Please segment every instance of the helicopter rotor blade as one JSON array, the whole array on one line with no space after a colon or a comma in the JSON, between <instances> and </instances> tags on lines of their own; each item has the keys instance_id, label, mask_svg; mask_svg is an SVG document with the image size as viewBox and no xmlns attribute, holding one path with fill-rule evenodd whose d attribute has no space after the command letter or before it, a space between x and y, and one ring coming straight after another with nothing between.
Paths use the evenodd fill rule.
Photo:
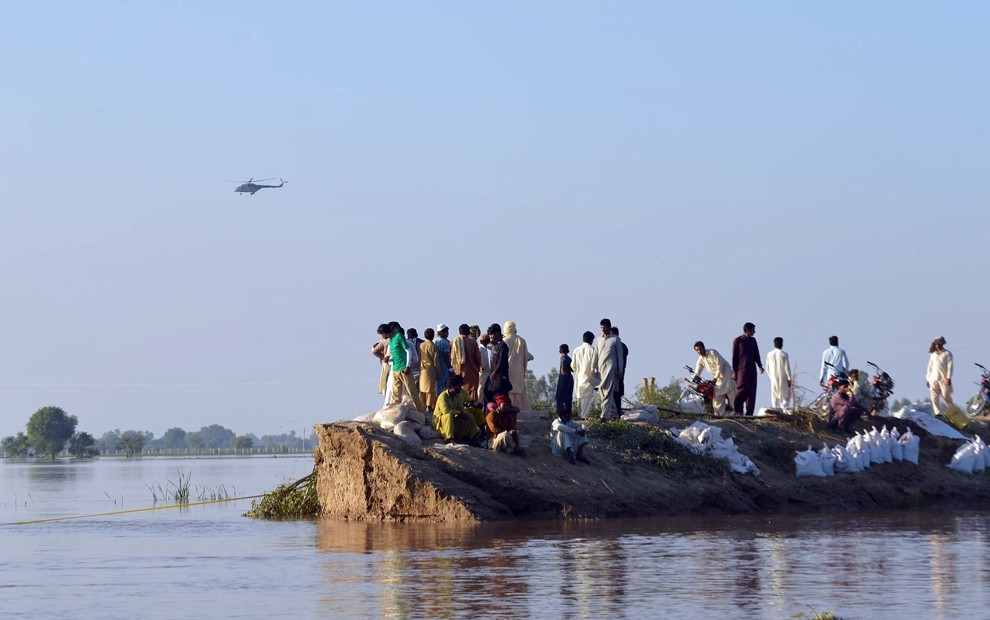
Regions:
<instances>
[{"instance_id":1,"label":"helicopter rotor blade","mask_svg":"<svg viewBox=\"0 0 990 620\"><path fill-rule=\"evenodd\" d=\"M264 179L253 179L253 182L262 182L267 181L274 180L274 178L266 178Z\"/></svg>"}]
</instances>

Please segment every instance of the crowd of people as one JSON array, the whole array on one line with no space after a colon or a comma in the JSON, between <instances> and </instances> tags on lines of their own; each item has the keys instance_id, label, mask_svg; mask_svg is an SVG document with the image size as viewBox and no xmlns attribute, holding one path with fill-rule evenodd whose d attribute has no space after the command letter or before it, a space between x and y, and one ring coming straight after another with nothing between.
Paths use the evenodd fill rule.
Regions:
<instances>
[{"instance_id":1,"label":"crowd of people","mask_svg":"<svg viewBox=\"0 0 990 620\"><path fill-rule=\"evenodd\" d=\"M401 402L405 395L419 411L432 415L432 426L446 442L456 441L521 454L516 425L519 411L530 410L525 381L528 363L534 358L512 320L503 324L492 323L483 334L479 325L460 324L455 339L449 340L450 328L443 323L425 330L422 339L415 328L404 329L396 322L380 325L372 352L381 362L379 393L384 395L386 405ZM584 331L581 344L571 352L568 344L561 344L555 400L557 417L551 428L554 454L576 461L588 462L582 453L586 440L584 427L574 419L588 419L596 397L601 406L601 420L611 420L621 416L628 347L620 340L618 328L607 318L600 320L600 335ZM764 365L755 335L756 325L748 321L731 346L731 362L700 340L693 344L699 358L689 382L694 382L707 370L714 384L713 413L754 416L758 373L769 375L772 408L790 412L794 405L794 383L788 354L783 349L783 338L776 337ZM862 417L874 414L875 399L866 374L850 368L847 354L834 334L822 355L819 383L823 389L832 389L828 418L830 427L848 432L853 423ZM926 378L936 416L943 411L940 401L952 407L952 353L944 348L946 341L941 335L932 342Z\"/></svg>"},{"instance_id":2,"label":"crowd of people","mask_svg":"<svg viewBox=\"0 0 990 620\"><path fill-rule=\"evenodd\" d=\"M399 403L407 396L417 411L432 415L432 426L446 442L456 441L513 453L521 453L516 426L519 411L531 409L525 382L528 364L534 358L512 320L501 325L493 322L483 334L478 325L460 324L456 338L449 340L450 328L443 323L425 330L421 339L416 328L403 329L397 321L378 326L379 339L371 349L382 364L378 392L384 396L384 404ZM588 418L596 390L599 395L603 420L620 417L628 347L621 342L618 329L607 318L600 321L601 335L596 339L592 332L584 332L582 345L575 349L573 359L567 344L560 345L560 364L555 396L558 418L552 429L554 452L572 461L588 462L582 453L586 438L583 426L572 419L575 390L580 418Z\"/></svg>"},{"instance_id":3,"label":"crowd of people","mask_svg":"<svg viewBox=\"0 0 990 620\"><path fill-rule=\"evenodd\" d=\"M713 408L716 415L723 415L728 412L740 415L754 415L757 370L769 376L771 392L771 408L791 412L794 406L793 379L788 355L783 350L783 337L774 337L774 348L767 354L765 367L761 362L759 348L755 338L755 324L748 322L743 325L743 333L733 340L731 364L716 350L705 346L703 341L695 341L694 348L699 357L692 377L685 379L689 382L697 381L703 371L708 371L714 385ZM876 415L876 398L866 373L854 368L850 369L846 351L839 346L839 337L834 335L829 337L829 345L823 352L818 382L823 390L834 390L829 400L828 427L848 433L855 422L864 417ZM926 376L926 384L930 391L934 416L942 414L947 407L952 407L952 354L944 348L945 337L939 336L932 341L929 351L930 355Z\"/></svg>"}]
</instances>

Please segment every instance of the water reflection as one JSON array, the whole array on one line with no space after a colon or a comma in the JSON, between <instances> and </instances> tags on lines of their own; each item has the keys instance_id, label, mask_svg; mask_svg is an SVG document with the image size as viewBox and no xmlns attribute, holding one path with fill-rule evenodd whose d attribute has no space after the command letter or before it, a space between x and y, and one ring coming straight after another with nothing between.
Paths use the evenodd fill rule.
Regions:
<instances>
[{"instance_id":1,"label":"water reflection","mask_svg":"<svg viewBox=\"0 0 990 620\"><path fill-rule=\"evenodd\" d=\"M727 604L745 617L789 617L814 610L834 609L850 616L890 617L895 609L927 609L932 617L949 617L968 607L963 593L976 587L981 605L986 596L988 574L985 566L987 515L980 513L898 513L881 515L790 517L752 517L621 520L608 522L445 525L319 522L316 545L332 559L326 563L328 583L339 606L341 583L359 590L377 582L382 588L376 598L373 587L351 602L361 609L373 604L381 615L444 617L471 615L499 616L547 614L566 618L631 617L642 614L701 615L725 613ZM356 562L363 566L360 572L353 571Z\"/></svg>"}]
</instances>

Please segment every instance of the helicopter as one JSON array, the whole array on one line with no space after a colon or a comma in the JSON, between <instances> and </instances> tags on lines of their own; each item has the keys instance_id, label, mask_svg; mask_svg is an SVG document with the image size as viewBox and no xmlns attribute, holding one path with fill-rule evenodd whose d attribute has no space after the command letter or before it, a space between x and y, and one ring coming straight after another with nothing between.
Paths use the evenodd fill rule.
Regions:
<instances>
[{"instance_id":1,"label":"helicopter","mask_svg":"<svg viewBox=\"0 0 990 620\"><path fill-rule=\"evenodd\" d=\"M280 185L263 185L258 183L264 181L273 180L273 178L259 179L257 184L252 177L249 181L243 183L237 186L234 190L235 193L248 193L253 196L258 190L266 188L281 188L286 182L280 178Z\"/></svg>"}]
</instances>

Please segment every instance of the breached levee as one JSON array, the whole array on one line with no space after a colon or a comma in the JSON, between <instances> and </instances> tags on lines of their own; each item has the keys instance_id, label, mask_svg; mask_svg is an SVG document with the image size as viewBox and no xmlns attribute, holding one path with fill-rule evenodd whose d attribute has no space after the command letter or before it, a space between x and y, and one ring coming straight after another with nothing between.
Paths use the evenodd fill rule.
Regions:
<instances>
[{"instance_id":1,"label":"breached levee","mask_svg":"<svg viewBox=\"0 0 990 620\"><path fill-rule=\"evenodd\" d=\"M881 423L894 424L903 432L909 428L921 438L919 466L899 461L875 466L864 472L825 478L796 478L794 455L812 445L845 443L845 436L823 431L810 431L784 419L762 418L712 420L759 468L761 475L733 473L722 461L696 455L669 440L662 428L686 427L693 419L665 420L649 425L618 424L596 429L588 455L593 465L571 464L549 452L549 417L541 412L523 412L518 425L527 452L522 457L464 446L436 444L416 447L371 423L341 422L314 426L320 440L315 454L316 490L322 516L345 520L372 521L469 522L543 519L586 519L678 515L718 515L752 513L812 513L934 507L990 507L990 475L966 476L945 467L961 442L934 436L909 421L884 419ZM856 428L864 431L880 420L860 423ZM985 436L988 429L981 424L973 430Z\"/></svg>"},{"instance_id":2,"label":"breached levee","mask_svg":"<svg viewBox=\"0 0 990 620\"><path fill-rule=\"evenodd\" d=\"M316 453L317 493L324 516L349 520L378 521L432 521L439 522L500 520L514 518L509 510L486 493L444 472L440 462L426 457L422 448L410 446L400 439L373 426L354 422L345 422L315 426L320 441Z\"/></svg>"}]
</instances>

